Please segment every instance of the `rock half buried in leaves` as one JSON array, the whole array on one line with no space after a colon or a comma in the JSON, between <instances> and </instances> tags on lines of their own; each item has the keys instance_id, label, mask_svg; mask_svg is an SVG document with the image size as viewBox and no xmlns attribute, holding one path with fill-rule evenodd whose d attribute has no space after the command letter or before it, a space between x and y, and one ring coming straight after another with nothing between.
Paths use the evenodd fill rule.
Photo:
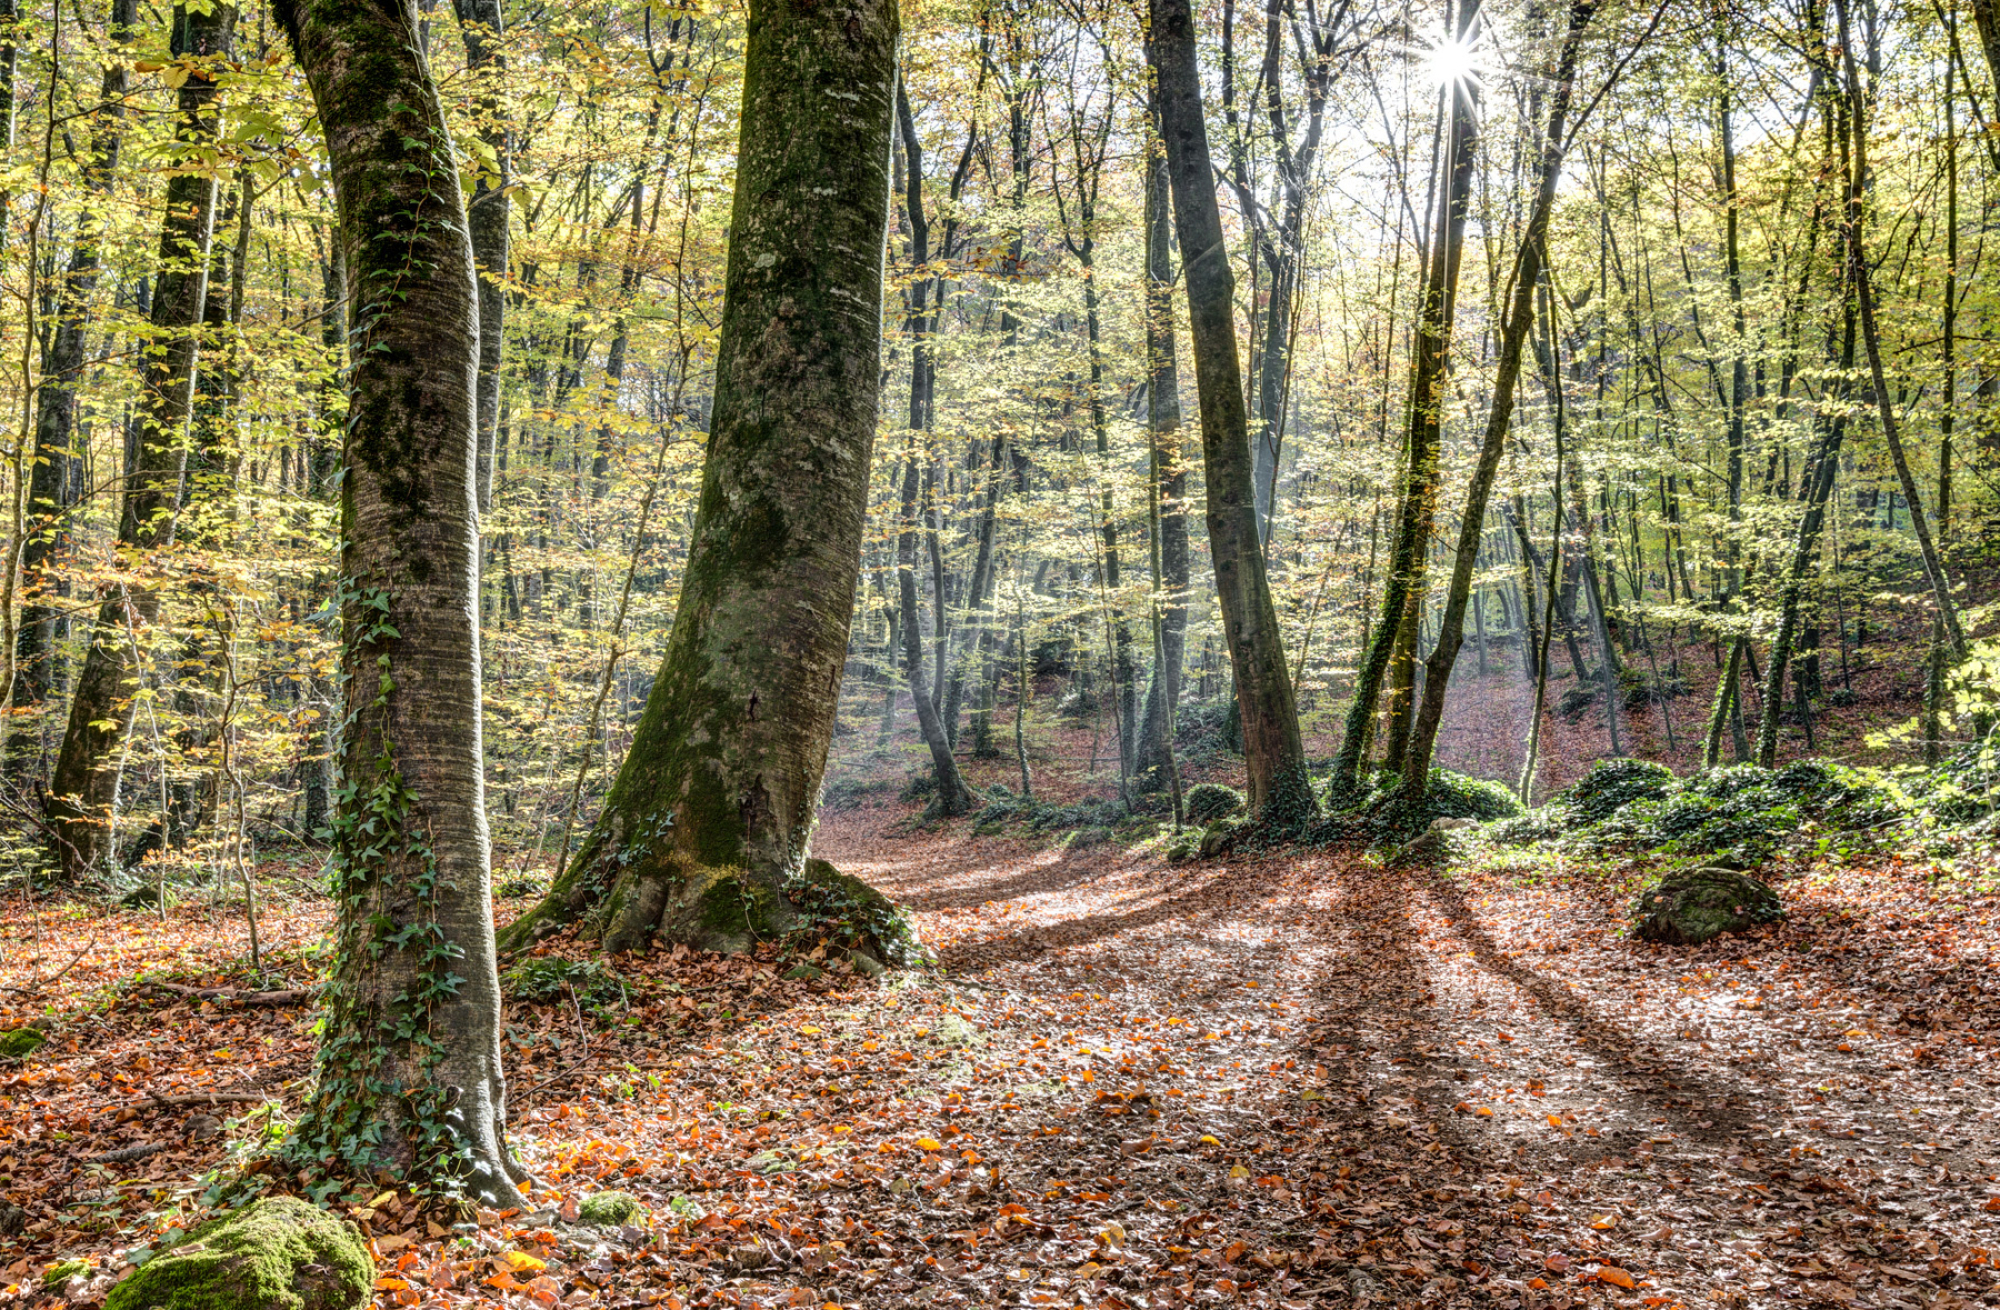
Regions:
<instances>
[{"instance_id":1,"label":"rock half buried in leaves","mask_svg":"<svg viewBox=\"0 0 2000 1310\"><path fill-rule=\"evenodd\" d=\"M1737 871L1713 866L1668 874L1641 894L1632 908L1634 938L1671 944L1698 945L1726 932L1741 932L1756 925L1781 920L1785 913L1777 894L1764 882Z\"/></svg>"},{"instance_id":2,"label":"rock half buried in leaves","mask_svg":"<svg viewBox=\"0 0 2000 1310\"><path fill-rule=\"evenodd\" d=\"M352 1225L293 1197L268 1197L202 1226L111 1290L104 1310L358 1310L370 1303L375 1269L359 1231Z\"/></svg>"}]
</instances>

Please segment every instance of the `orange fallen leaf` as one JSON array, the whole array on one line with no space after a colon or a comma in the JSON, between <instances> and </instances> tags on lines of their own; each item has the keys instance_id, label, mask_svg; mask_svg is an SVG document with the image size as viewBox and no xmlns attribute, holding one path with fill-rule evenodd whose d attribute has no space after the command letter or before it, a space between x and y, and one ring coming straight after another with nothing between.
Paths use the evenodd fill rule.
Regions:
<instances>
[{"instance_id":1,"label":"orange fallen leaf","mask_svg":"<svg viewBox=\"0 0 2000 1310\"><path fill-rule=\"evenodd\" d=\"M1612 1284L1626 1290L1633 1290L1636 1286L1636 1281L1631 1274L1619 1267L1607 1265L1599 1267L1596 1271L1596 1276L1600 1281Z\"/></svg>"}]
</instances>

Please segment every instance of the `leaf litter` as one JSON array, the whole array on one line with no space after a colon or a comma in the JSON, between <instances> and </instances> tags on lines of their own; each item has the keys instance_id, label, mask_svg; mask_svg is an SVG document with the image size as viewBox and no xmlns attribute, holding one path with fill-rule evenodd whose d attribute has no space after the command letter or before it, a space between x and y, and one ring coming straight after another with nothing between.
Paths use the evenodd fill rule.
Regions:
<instances>
[{"instance_id":1,"label":"leaf litter","mask_svg":"<svg viewBox=\"0 0 2000 1310\"><path fill-rule=\"evenodd\" d=\"M509 1002L506 1030L515 1145L539 1179L526 1210L452 1227L391 1191L336 1200L376 1246L379 1306L1503 1306L1913 1306L2000 1304L2000 1129L1994 1122L1995 901L1933 890L1918 868L1833 869L1787 884L1790 920L1693 950L1635 944L1621 935L1622 888L1583 876L1546 884L1503 869L1394 868L1336 849L1173 867L1107 845L1054 851L958 828L891 833L880 811L827 816L818 850L914 906L939 968L868 983L835 964L661 953L615 961L618 987ZM254 999L310 985L325 905L299 896L268 912L276 978L250 978L230 932L193 908L159 921L80 906L6 904L0 1026L40 1025L48 1044L0 1075L1 1304L94 1305L126 1266L197 1214L215 1178L257 1162L270 1129L297 1108L313 1045L310 1008ZM580 1200L608 1189L633 1194L644 1216L608 1229L579 1223Z\"/></svg>"}]
</instances>

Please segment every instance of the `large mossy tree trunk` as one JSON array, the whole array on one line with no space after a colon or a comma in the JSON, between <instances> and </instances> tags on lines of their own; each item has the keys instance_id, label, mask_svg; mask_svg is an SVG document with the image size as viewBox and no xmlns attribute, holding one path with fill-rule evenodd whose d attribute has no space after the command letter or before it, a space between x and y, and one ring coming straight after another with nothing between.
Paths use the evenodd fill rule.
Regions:
<instances>
[{"instance_id":1,"label":"large mossy tree trunk","mask_svg":"<svg viewBox=\"0 0 2000 1310\"><path fill-rule=\"evenodd\" d=\"M180 506L218 189L212 172L193 169L175 173L166 184L151 320L155 345L146 351L135 441L128 464L117 540L122 553L138 558L172 548ZM109 818L118 785L116 760L130 722L138 655L136 636L156 621L162 601L158 589L139 579L120 586L103 602L75 689L47 805L56 865L69 882L114 871ZM199 12L186 6L175 9L170 49L191 68L176 97L176 149L192 155L212 147L216 129L217 72L228 54L237 10L219 3Z\"/></svg>"},{"instance_id":2,"label":"large mossy tree trunk","mask_svg":"<svg viewBox=\"0 0 2000 1310\"><path fill-rule=\"evenodd\" d=\"M457 161L410 0L283 0L275 7L309 83L326 138L352 309L341 512L341 668L346 713L336 736L342 783L332 824L337 951L314 1092L292 1141L301 1162L369 1178L383 1170L421 1186L454 1187L490 1203L518 1204L518 1171L507 1151L482 754L475 465L478 310L476 278Z\"/></svg>"},{"instance_id":3,"label":"large mossy tree trunk","mask_svg":"<svg viewBox=\"0 0 2000 1310\"><path fill-rule=\"evenodd\" d=\"M742 122L714 406L697 521L667 655L605 808L562 883L507 934L510 947L588 910L608 950L639 947L651 936L711 949L737 950L796 923L791 881L803 872L845 662L878 407L880 314L898 14L889 0L759 0L750 8Z\"/></svg>"},{"instance_id":4,"label":"large mossy tree trunk","mask_svg":"<svg viewBox=\"0 0 2000 1310\"><path fill-rule=\"evenodd\" d=\"M1206 482L1206 517L1221 616L1232 664L1243 730L1250 809L1257 818L1289 824L1302 822L1314 809L1290 678L1265 568L1257 521L1252 458L1234 315L1234 283L1217 201L1203 108L1194 27L1188 0L1151 0L1148 58L1157 75L1161 123L1171 185L1173 214L1182 258L1195 360Z\"/></svg>"}]
</instances>

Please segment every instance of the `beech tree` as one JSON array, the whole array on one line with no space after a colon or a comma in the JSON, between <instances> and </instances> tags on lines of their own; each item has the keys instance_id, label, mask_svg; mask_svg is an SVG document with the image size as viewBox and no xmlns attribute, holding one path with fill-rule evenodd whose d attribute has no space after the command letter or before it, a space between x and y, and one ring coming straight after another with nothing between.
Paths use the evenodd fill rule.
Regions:
<instances>
[{"instance_id":1,"label":"beech tree","mask_svg":"<svg viewBox=\"0 0 2000 1310\"><path fill-rule=\"evenodd\" d=\"M1206 478L1206 517L1217 592L1241 712L1250 808L1255 815L1289 822L1303 821L1314 809L1291 682L1268 581L1258 527L1252 461L1233 310L1234 280L1227 259L1204 118L1192 18L1187 0L1151 0L1148 57L1157 79L1159 109L1192 332Z\"/></svg>"},{"instance_id":2,"label":"beech tree","mask_svg":"<svg viewBox=\"0 0 2000 1310\"><path fill-rule=\"evenodd\" d=\"M129 451L118 536L120 549L135 555L172 546L181 509L187 426L193 408L200 325L204 321L218 189L215 173L197 156L215 137L218 63L228 52L238 12L233 6L176 7L171 50L190 65L177 96L176 145L191 161L167 183L150 320L157 342L146 352L140 406ZM69 880L114 875L119 860L108 819L120 783L116 754L132 719L132 696L139 652L136 631L150 626L160 613L159 589L140 582L117 587L101 606L71 702L65 733L49 786L48 815L57 866ZM64 400L55 397L48 419L50 441L55 442ZM53 443L45 455L60 458Z\"/></svg>"},{"instance_id":3,"label":"beech tree","mask_svg":"<svg viewBox=\"0 0 2000 1310\"><path fill-rule=\"evenodd\" d=\"M317 1082L290 1149L302 1161L370 1177L382 1170L427 1186L455 1186L490 1204L516 1204L521 1171L505 1147L506 1093L499 1046L500 998L494 941L482 750L476 486L479 301L467 215L453 147L410 0L279 0L277 12L311 88L328 149L337 201L337 234L347 274L351 355L343 461L339 589L344 717L336 730L341 779L332 825L336 963L327 998Z\"/></svg>"},{"instance_id":4,"label":"beech tree","mask_svg":"<svg viewBox=\"0 0 2000 1310\"><path fill-rule=\"evenodd\" d=\"M847 651L878 408L881 300L898 15L890 0L817 4L760 0L749 13L742 121L715 394L700 501L671 639L624 764L565 879L507 934L512 946L590 910L607 949L629 949L657 939L731 951L787 930L799 920L800 879L825 883L837 875L806 857Z\"/></svg>"}]
</instances>

